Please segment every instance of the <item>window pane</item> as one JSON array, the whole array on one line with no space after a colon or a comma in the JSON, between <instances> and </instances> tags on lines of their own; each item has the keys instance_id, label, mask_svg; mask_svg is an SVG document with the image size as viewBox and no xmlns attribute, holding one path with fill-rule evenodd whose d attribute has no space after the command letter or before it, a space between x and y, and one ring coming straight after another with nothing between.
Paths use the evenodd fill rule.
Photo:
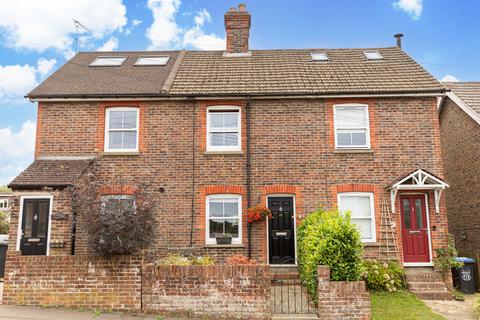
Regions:
<instances>
[{"instance_id":1,"label":"window pane","mask_svg":"<svg viewBox=\"0 0 480 320\"><path fill-rule=\"evenodd\" d=\"M352 133L352 145L365 145L367 144L366 137L366 132L361 132L363 133Z\"/></svg>"},{"instance_id":2,"label":"window pane","mask_svg":"<svg viewBox=\"0 0 480 320\"><path fill-rule=\"evenodd\" d=\"M411 228L410 209L410 203L409 199L403 199L402 202L404 218L404 221L406 229L410 229Z\"/></svg>"},{"instance_id":3,"label":"window pane","mask_svg":"<svg viewBox=\"0 0 480 320\"><path fill-rule=\"evenodd\" d=\"M228 219L226 220L225 221L225 233L233 234L232 235L233 238L237 238L239 236L239 232L238 219Z\"/></svg>"},{"instance_id":4,"label":"window pane","mask_svg":"<svg viewBox=\"0 0 480 320\"><path fill-rule=\"evenodd\" d=\"M223 202L219 201L214 201L210 200L209 205L209 216L212 217L223 217Z\"/></svg>"},{"instance_id":5,"label":"window pane","mask_svg":"<svg viewBox=\"0 0 480 320\"><path fill-rule=\"evenodd\" d=\"M224 220L222 219L213 219L209 220L209 234L210 238L216 238L214 237L218 234L224 234Z\"/></svg>"},{"instance_id":6,"label":"window pane","mask_svg":"<svg viewBox=\"0 0 480 320\"><path fill-rule=\"evenodd\" d=\"M362 239L371 239L373 238L372 234L371 219L352 219L353 224L354 223L359 227Z\"/></svg>"},{"instance_id":7,"label":"window pane","mask_svg":"<svg viewBox=\"0 0 480 320\"><path fill-rule=\"evenodd\" d=\"M122 213L133 212L135 209L135 202L133 196L107 196L102 198L102 205L104 210L109 213Z\"/></svg>"},{"instance_id":8,"label":"window pane","mask_svg":"<svg viewBox=\"0 0 480 320\"><path fill-rule=\"evenodd\" d=\"M127 131L127 132L123 132L123 149L136 149L137 131Z\"/></svg>"},{"instance_id":9,"label":"window pane","mask_svg":"<svg viewBox=\"0 0 480 320\"><path fill-rule=\"evenodd\" d=\"M109 132L109 148L112 149L121 149L122 147L122 132Z\"/></svg>"},{"instance_id":10,"label":"window pane","mask_svg":"<svg viewBox=\"0 0 480 320\"><path fill-rule=\"evenodd\" d=\"M350 146L352 145L351 138L351 133L338 131L337 134L337 145L342 146Z\"/></svg>"},{"instance_id":11,"label":"window pane","mask_svg":"<svg viewBox=\"0 0 480 320\"><path fill-rule=\"evenodd\" d=\"M370 197L364 196L359 196L355 197L356 204L355 211L355 217L360 217L371 218L371 216Z\"/></svg>"},{"instance_id":12,"label":"window pane","mask_svg":"<svg viewBox=\"0 0 480 320\"><path fill-rule=\"evenodd\" d=\"M32 235L32 227L34 211L34 202L29 201L25 201L24 204L26 204L26 208L25 223L24 237L31 237Z\"/></svg>"},{"instance_id":13,"label":"window pane","mask_svg":"<svg viewBox=\"0 0 480 320\"><path fill-rule=\"evenodd\" d=\"M235 200L234 202L225 202L225 217L238 217L238 203L236 199Z\"/></svg>"},{"instance_id":14,"label":"window pane","mask_svg":"<svg viewBox=\"0 0 480 320\"><path fill-rule=\"evenodd\" d=\"M231 112L229 113L225 113L224 116L224 127L226 128L233 129L237 129L238 123L238 117L239 113L237 112Z\"/></svg>"},{"instance_id":15,"label":"window pane","mask_svg":"<svg viewBox=\"0 0 480 320\"><path fill-rule=\"evenodd\" d=\"M212 112L210 114L210 127L213 128L222 128L223 126L223 117L222 113L218 113Z\"/></svg>"},{"instance_id":16,"label":"window pane","mask_svg":"<svg viewBox=\"0 0 480 320\"><path fill-rule=\"evenodd\" d=\"M225 133L224 136L224 145L227 146L237 146L238 144L238 133Z\"/></svg>"},{"instance_id":17,"label":"window pane","mask_svg":"<svg viewBox=\"0 0 480 320\"><path fill-rule=\"evenodd\" d=\"M337 127L342 128L353 128L366 127L366 109L363 107L343 107L341 108L336 108L335 119Z\"/></svg>"},{"instance_id":18,"label":"window pane","mask_svg":"<svg viewBox=\"0 0 480 320\"><path fill-rule=\"evenodd\" d=\"M122 129L122 111L110 111L109 114L109 128L112 129Z\"/></svg>"},{"instance_id":19,"label":"window pane","mask_svg":"<svg viewBox=\"0 0 480 320\"><path fill-rule=\"evenodd\" d=\"M134 129L136 128L137 120L137 112L135 111L124 111L123 114L123 128L126 129Z\"/></svg>"},{"instance_id":20,"label":"window pane","mask_svg":"<svg viewBox=\"0 0 480 320\"><path fill-rule=\"evenodd\" d=\"M49 203L44 201L40 202L39 202L38 223L38 230L37 235L40 237L44 237L47 235L47 231L48 215Z\"/></svg>"},{"instance_id":21,"label":"window pane","mask_svg":"<svg viewBox=\"0 0 480 320\"><path fill-rule=\"evenodd\" d=\"M211 133L210 136L210 144L213 146L223 146L224 137L224 133Z\"/></svg>"},{"instance_id":22,"label":"window pane","mask_svg":"<svg viewBox=\"0 0 480 320\"><path fill-rule=\"evenodd\" d=\"M423 229L423 216L422 203L421 199L415 199L415 211L416 219L417 229Z\"/></svg>"}]
</instances>

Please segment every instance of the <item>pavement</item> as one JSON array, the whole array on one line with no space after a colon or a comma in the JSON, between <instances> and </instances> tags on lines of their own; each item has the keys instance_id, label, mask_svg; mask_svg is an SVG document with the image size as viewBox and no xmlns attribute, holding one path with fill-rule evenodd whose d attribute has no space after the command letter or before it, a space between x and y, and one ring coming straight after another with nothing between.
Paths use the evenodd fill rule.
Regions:
<instances>
[{"instance_id":1,"label":"pavement","mask_svg":"<svg viewBox=\"0 0 480 320\"><path fill-rule=\"evenodd\" d=\"M480 317L473 312L473 306L475 299L480 298L480 294L464 294L465 301L448 300L449 301L437 300L422 300L426 305L432 309L432 311L443 316L449 320L478 320Z\"/></svg>"}]
</instances>

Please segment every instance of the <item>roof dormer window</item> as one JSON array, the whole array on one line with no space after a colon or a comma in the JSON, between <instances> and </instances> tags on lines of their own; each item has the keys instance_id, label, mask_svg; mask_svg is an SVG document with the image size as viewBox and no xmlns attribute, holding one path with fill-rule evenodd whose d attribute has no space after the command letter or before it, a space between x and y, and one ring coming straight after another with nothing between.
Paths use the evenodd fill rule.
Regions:
<instances>
[{"instance_id":1,"label":"roof dormer window","mask_svg":"<svg viewBox=\"0 0 480 320\"><path fill-rule=\"evenodd\" d=\"M377 51L368 51L364 52L365 57L369 60L382 60L383 58L383 56Z\"/></svg>"},{"instance_id":2,"label":"roof dormer window","mask_svg":"<svg viewBox=\"0 0 480 320\"><path fill-rule=\"evenodd\" d=\"M170 58L169 56L140 56L134 65L139 66L166 66Z\"/></svg>"},{"instance_id":3,"label":"roof dormer window","mask_svg":"<svg viewBox=\"0 0 480 320\"><path fill-rule=\"evenodd\" d=\"M311 57L313 61L327 61L329 60L328 57L325 52L311 52Z\"/></svg>"},{"instance_id":4,"label":"roof dormer window","mask_svg":"<svg viewBox=\"0 0 480 320\"><path fill-rule=\"evenodd\" d=\"M89 65L92 66L121 66L124 62L126 59L126 57L118 56L109 56L111 57L103 56L98 56L100 57L96 57L94 61Z\"/></svg>"}]
</instances>

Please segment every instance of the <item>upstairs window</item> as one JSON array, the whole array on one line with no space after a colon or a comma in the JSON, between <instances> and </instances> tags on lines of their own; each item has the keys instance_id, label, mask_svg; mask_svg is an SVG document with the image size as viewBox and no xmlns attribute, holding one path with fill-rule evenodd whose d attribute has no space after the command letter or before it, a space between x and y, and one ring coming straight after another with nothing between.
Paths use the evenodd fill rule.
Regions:
<instances>
[{"instance_id":1,"label":"upstairs window","mask_svg":"<svg viewBox=\"0 0 480 320\"><path fill-rule=\"evenodd\" d=\"M105 151L110 152L134 152L138 151L138 142L139 112L138 108L125 107L106 108L105 141Z\"/></svg>"},{"instance_id":2,"label":"upstairs window","mask_svg":"<svg viewBox=\"0 0 480 320\"><path fill-rule=\"evenodd\" d=\"M101 207L102 213L106 213L110 216L114 215L129 214L136 214L136 210L135 197L132 195L105 195L107 196L102 196L101 201L102 199Z\"/></svg>"},{"instance_id":3,"label":"upstairs window","mask_svg":"<svg viewBox=\"0 0 480 320\"><path fill-rule=\"evenodd\" d=\"M361 192L357 193L338 193L338 207L340 212L350 211L351 215L351 221L356 224L360 231L363 242L376 242L375 222L373 193L365 193Z\"/></svg>"},{"instance_id":4,"label":"upstairs window","mask_svg":"<svg viewBox=\"0 0 480 320\"><path fill-rule=\"evenodd\" d=\"M221 107L217 106L208 108L207 113L207 151L241 151L241 121L240 108L236 107Z\"/></svg>"},{"instance_id":5,"label":"upstairs window","mask_svg":"<svg viewBox=\"0 0 480 320\"><path fill-rule=\"evenodd\" d=\"M362 148L366 149L370 148L369 118L367 105L347 104L349 105L338 105L334 106L334 116L335 138L335 145L337 149L349 149Z\"/></svg>"},{"instance_id":6,"label":"upstairs window","mask_svg":"<svg viewBox=\"0 0 480 320\"><path fill-rule=\"evenodd\" d=\"M329 60L327 54L323 52L311 52L311 56L313 61L327 61Z\"/></svg>"},{"instance_id":7,"label":"upstairs window","mask_svg":"<svg viewBox=\"0 0 480 320\"><path fill-rule=\"evenodd\" d=\"M241 205L241 195L226 194L221 195L208 195L206 201L206 223L207 227L206 234L206 244L216 244L216 237L225 235L227 234L232 236L232 244L241 244L241 222L242 224L241 214L242 210Z\"/></svg>"},{"instance_id":8,"label":"upstairs window","mask_svg":"<svg viewBox=\"0 0 480 320\"><path fill-rule=\"evenodd\" d=\"M377 51L368 51L364 52L365 57L369 60L382 60L383 58L383 56Z\"/></svg>"},{"instance_id":9,"label":"upstairs window","mask_svg":"<svg viewBox=\"0 0 480 320\"><path fill-rule=\"evenodd\" d=\"M140 57L139 57L135 64L135 65L140 66L166 66L169 60L169 56L142 56Z\"/></svg>"},{"instance_id":10,"label":"upstairs window","mask_svg":"<svg viewBox=\"0 0 480 320\"><path fill-rule=\"evenodd\" d=\"M0 209L7 209L8 207L8 199L0 199Z\"/></svg>"},{"instance_id":11,"label":"upstairs window","mask_svg":"<svg viewBox=\"0 0 480 320\"><path fill-rule=\"evenodd\" d=\"M116 56L107 57L105 56L99 56L89 65L92 66L121 66L124 62L126 59L126 57Z\"/></svg>"}]
</instances>

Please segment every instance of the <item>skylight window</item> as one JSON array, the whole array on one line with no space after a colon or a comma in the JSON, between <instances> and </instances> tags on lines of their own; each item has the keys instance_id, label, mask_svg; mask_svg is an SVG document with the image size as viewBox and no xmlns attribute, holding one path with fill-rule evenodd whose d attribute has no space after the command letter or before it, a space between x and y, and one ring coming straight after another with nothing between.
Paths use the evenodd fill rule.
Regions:
<instances>
[{"instance_id":1,"label":"skylight window","mask_svg":"<svg viewBox=\"0 0 480 320\"><path fill-rule=\"evenodd\" d=\"M383 58L379 52L375 51L371 51L367 52L364 52L364 54L368 60L382 60Z\"/></svg>"},{"instance_id":2,"label":"skylight window","mask_svg":"<svg viewBox=\"0 0 480 320\"><path fill-rule=\"evenodd\" d=\"M327 61L329 60L327 54L323 52L311 52L311 56L313 61Z\"/></svg>"},{"instance_id":3,"label":"skylight window","mask_svg":"<svg viewBox=\"0 0 480 320\"><path fill-rule=\"evenodd\" d=\"M89 65L92 66L121 66L124 62L126 59L126 57L115 56L109 57L105 57L99 56Z\"/></svg>"},{"instance_id":4,"label":"skylight window","mask_svg":"<svg viewBox=\"0 0 480 320\"><path fill-rule=\"evenodd\" d=\"M146 66L162 66L167 65L168 62L170 57L168 56L143 56L139 57L135 64L135 65Z\"/></svg>"}]
</instances>

